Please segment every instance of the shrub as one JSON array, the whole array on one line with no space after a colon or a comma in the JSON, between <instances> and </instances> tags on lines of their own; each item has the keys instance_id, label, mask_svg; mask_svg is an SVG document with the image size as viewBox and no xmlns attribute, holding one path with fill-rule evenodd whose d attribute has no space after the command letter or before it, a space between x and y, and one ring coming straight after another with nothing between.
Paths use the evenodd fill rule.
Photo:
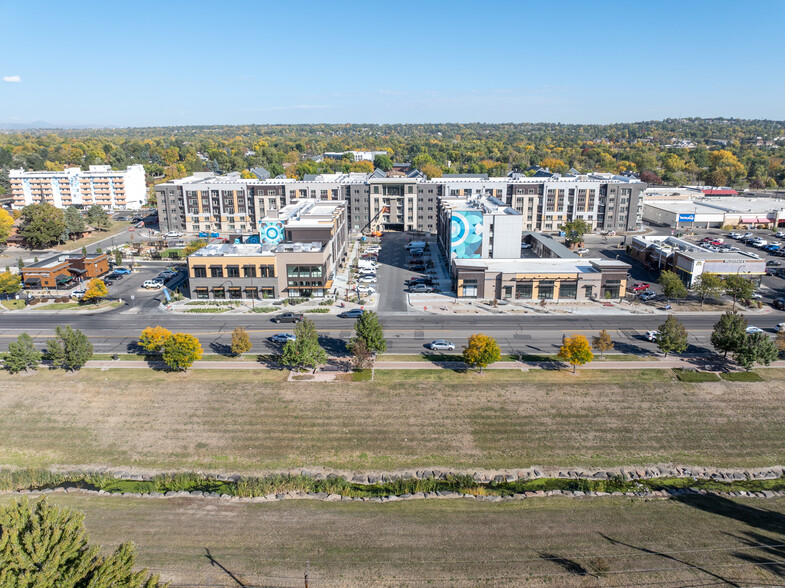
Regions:
<instances>
[{"instance_id":1,"label":"shrub","mask_svg":"<svg viewBox=\"0 0 785 588\"><path fill-rule=\"evenodd\" d=\"M203 350L198 339L192 335L184 333L174 333L167 339L162 348L162 359L171 370L184 371L202 357Z\"/></svg>"},{"instance_id":2,"label":"shrub","mask_svg":"<svg viewBox=\"0 0 785 588\"><path fill-rule=\"evenodd\" d=\"M233 355L238 356L248 351L252 348L252 344L250 340L250 337L244 327L238 325L232 333L231 346L231 351Z\"/></svg>"},{"instance_id":3,"label":"shrub","mask_svg":"<svg viewBox=\"0 0 785 588\"><path fill-rule=\"evenodd\" d=\"M720 381L719 375L711 372L701 372L679 368L674 368L673 370L679 380L684 382L691 383L714 382Z\"/></svg>"}]
</instances>

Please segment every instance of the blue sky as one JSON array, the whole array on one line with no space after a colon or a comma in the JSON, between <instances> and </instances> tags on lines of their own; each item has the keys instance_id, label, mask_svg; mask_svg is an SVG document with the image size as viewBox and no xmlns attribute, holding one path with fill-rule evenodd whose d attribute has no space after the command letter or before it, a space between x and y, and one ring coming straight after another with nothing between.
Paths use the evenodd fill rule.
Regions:
<instances>
[{"instance_id":1,"label":"blue sky","mask_svg":"<svg viewBox=\"0 0 785 588\"><path fill-rule=\"evenodd\" d=\"M689 116L785 119L782 30L785 19L785 1L628 1L562 2L427 0L416 2L214 1L144 0L125 3L51 0L0 0L0 123L42 121L68 125L148 126L152 125L272 123L519 122L611 123Z\"/></svg>"}]
</instances>

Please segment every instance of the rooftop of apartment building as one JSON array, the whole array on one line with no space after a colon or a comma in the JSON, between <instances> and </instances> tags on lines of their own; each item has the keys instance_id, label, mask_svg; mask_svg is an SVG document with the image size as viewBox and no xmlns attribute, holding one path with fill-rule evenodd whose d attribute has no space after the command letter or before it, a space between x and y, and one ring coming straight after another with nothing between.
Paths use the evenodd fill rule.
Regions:
<instances>
[{"instance_id":1,"label":"rooftop of apartment building","mask_svg":"<svg viewBox=\"0 0 785 588\"><path fill-rule=\"evenodd\" d=\"M323 250L323 246L321 242L316 242L298 243L260 244L253 244L249 243L241 244L210 244L196 251L189 257L246 257L263 256L272 257L279 253L319 252Z\"/></svg>"},{"instance_id":2,"label":"rooftop of apartment building","mask_svg":"<svg viewBox=\"0 0 785 588\"><path fill-rule=\"evenodd\" d=\"M478 196L461 199L447 199L442 201L442 205L446 208L452 211L463 211L474 210L483 212L484 214L521 216L520 212L510 207L503 201L491 196Z\"/></svg>"},{"instance_id":3,"label":"rooftop of apartment building","mask_svg":"<svg viewBox=\"0 0 785 588\"><path fill-rule=\"evenodd\" d=\"M51 171L47 170L39 171L27 171L23 169L13 170L9 170L9 177L28 177L33 178L37 177L70 176L79 174L90 176L111 175L115 175L139 168L143 168L143 166L137 164L127 166L126 170L114 170L108 165L90 165L87 171L82 170L80 167L74 166L64 168L62 171Z\"/></svg>"},{"instance_id":4,"label":"rooftop of apartment building","mask_svg":"<svg viewBox=\"0 0 785 588\"><path fill-rule=\"evenodd\" d=\"M332 224L335 217L346 204L343 200L332 201L311 199L299 199L279 209L270 210L262 222L283 222L286 227L314 227Z\"/></svg>"}]
</instances>

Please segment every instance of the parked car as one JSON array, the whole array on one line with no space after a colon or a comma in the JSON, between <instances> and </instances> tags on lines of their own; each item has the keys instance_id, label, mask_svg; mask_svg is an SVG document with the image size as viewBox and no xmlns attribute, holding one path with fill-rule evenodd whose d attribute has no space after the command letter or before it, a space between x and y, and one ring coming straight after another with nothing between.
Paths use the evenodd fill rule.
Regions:
<instances>
[{"instance_id":1,"label":"parked car","mask_svg":"<svg viewBox=\"0 0 785 588\"><path fill-rule=\"evenodd\" d=\"M435 284L436 280L429 276L417 276L412 278L406 282L409 286L417 284L423 284L431 286Z\"/></svg>"},{"instance_id":2,"label":"parked car","mask_svg":"<svg viewBox=\"0 0 785 588\"><path fill-rule=\"evenodd\" d=\"M455 350L455 346L452 342L445 340L435 340L428 344L428 348L432 350L447 350L451 351Z\"/></svg>"},{"instance_id":3,"label":"parked car","mask_svg":"<svg viewBox=\"0 0 785 588\"><path fill-rule=\"evenodd\" d=\"M106 277L102 279L104 280L103 281L106 286L110 286L114 284L114 280L113 280Z\"/></svg>"},{"instance_id":4,"label":"parked car","mask_svg":"<svg viewBox=\"0 0 785 588\"><path fill-rule=\"evenodd\" d=\"M732 232L728 234L729 239L730 238L737 239L741 237L740 233Z\"/></svg>"},{"instance_id":5,"label":"parked car","mask_svg":"<svg viewBox=\"0 0 785 588\"><path fill-rule=\"evenodd\" d=\"M644 301L648 301L653 299L657 296L654 292L648 291L644 291L639 294L639 300Z\"/></svg>"},{"instance_id":6,"label":"parked car","mask_svg":"<svg viewBox=\"0 0 785 588\"><path fill-rule=\"evenodd\" d=\"M763 298L763 297L760 293L756 292L753 292L750 298L753 299L759 300Z\"/></svg>"},{"instance_id":7,"label":"parked car","mask_svg":"<svg viewBox=\"0 0 785 588\"><path fill-rule=\"evenodd\" d=\"M781 322L783 323L778 323L775 328L775 331L778 332L785 332L785 322Z\"/></svg>"},{"instance_id":8,"label":"parked car","mask_svg":"<svg viewBox=\"0 0 785 588\"><path fill-rule=\"evenodd\" d=\"M636 285L631 289L635 292L642 292L647 290L650 288L650 284L646 283L640 283Z\"/></svg>"},{"instance_id":9,"label":"parked car","mask_svg":"<svg viewBox=\"0 0 785 588\"><path fill-rule=\"evenodd\" d=\"M162 281L158 281L155 279L150 279L152 280L147 280L143 282L142 287L146 289L161 289L164 285Z\"/></svg>"},{"instance_id":10,"label":"parked car","mask_svg":"<svg viewBox=\"0 0 785 588\"><path fill-rule=\"evenodd\" d=\"M297 337L293 334L287 333L278 333L271 336L269 340L274 343L280 343L284 344L289 341L295 341Z\"/></svg>"},{"instance_id":11,"label":"parked car","mask_svg":"<svg viewBox=\"0 0 785 588\"><path fill-rule=\"evenodd\" d=\"M120 266L113 268L113 272L116 274L128 274L133 273L131 269Z\"/></svg>"},{"instance_id":12,"label":"parked car","mask_svg":"<svg viewBox=\"0 0 785 588\"><path fill-rule=\"evenodd\" d=\"M124 278L123 274L113 272L108 274L104 277L104 281L109 280L118 281Z\"/></svg>"},{"instance_id":13,"label":"parked car","mask_svg":"<svg viewBox=\"0 0 785 588\"><path fill-rule=\"evenodd\" d=\"M749 334L764 333L763 329L761 329L755 326L748 326L745 330L746 333Z\"/></svg>"},{"instance_id":14,"label":"parked car","mask_svg":"<svg viewBox=\"0 0 785 588\"><path fill-rule=\"evenodd\" d=\"M783 231L779 231L775 233L775 237L781 238L785 238L785 232Z\"/></svg>"},{"instance_id":15,"label":"parked car","mask_svg":"<svg viewBox=\"0 0 785 588\"><path fill-rule=\"evenodd\" d=\"M416 284L409 287L409 293L431 293L433 290L433 288L424 284L420 283L421 284Z\"/></svg>"},{"instance_id":16,"label":"parked car","mask_svg":"<svg viewBox=\"0 0 785 588\"><path fill-rule=\"evenodd\" d=\"M375 275L365 275L358 278L358 282L366 284L374 283L378 280L377 279Z\"/></svg>"},{"instance_id":17,"label":"parked car","mask_svg":"<svg viewBox=\"0 0 785 588\"><path fill-rule=\"evenodd\" d=\"M297 323L303 320L303 314L290 312L286 312L277 315L271 318L271 321L275 323Z\"/></svg>"},{"instance_id":18,"label":"parked car","mask_svg":"<svg viewBox=\"0 0 785 588\"><path fill-rule=\"evenodd\" d=\"M182 232L172 231L168 232L164 235L167 238L177 238L182 237L184 236Z\"/></svg>"},{"instance_id":19,"label":"parked car","mask_svg":"<svg viewBox=\"0 0 785 588\"><path fill-rule=\"evenodd\" d=\"M657 338L658 331L648 330L650 331L646 331L645 337L648 341L655 342L656 342Z\"/></svg>"},{"instance_id":20,"label":"parked car","mask_svg":"<svg viewBox=\"0 0 785 588\"><path fill-rule=\"evenodd\" d=\"M768 266L778 266L782 265L782 262L775 260L770 260L766 262L767 267Z\"/></svg>"},{"instance_id":21,"label":"parked car","mask_svg":"<svg viewBox=\"0 0 785 588\"><path fill-rule=\"evenodd\" d=\"M778 298L772 301L772 306L776 309L781 310L785 310L785 298Z\"/></svg>"},{"instance_id":22,"label":"parked car","mask_svg":"<svg viewBox=\"0 0 785 588\"><path fill-rule=\"evenodd\" d=\"M362 285L364 286L359 286L357 287L357 291L364 294L373 294L377 291L374 287L370 286Z\"/></svg>"},{"instance_id":23,"label":"parked car","mask_svg":"<svg viewBox=\"0 0 785 588\"><path fill-rule=\"evenodd\" d=\"M422 263L418 265L413 265L409 268L411 271L420 272L425 271L425 267Z\"/></svg>"},{"instance_id":24,"label":"parked car","mask_svg":"<svg viewBox=\"0 0 785 588\"><path fill-rule=\"evenodd\" d=\"M363 309L351 309L343 312L338 315L339 318L358 318L363 315L364 311Z\"/></svg>"},{"instance_id":25,"label":"parked car","mask_svg":"<svg viewBox=\"0 0 785 588\"><path fill-rule=\"evenodd\" d=\"M576 253L580 255L584 255L590 253L590 250L587 248L581 248L577 250Z\"/></svg>"},{"instance_id":26,"label":"parked car","mask_svg":"<svg viewBox=\"0 0 785 588\"><path fill-rule=\"evenodd\" d=\"M86 290L84 288L80 288L82 289L75 290L70 293L70 297L73 299L77 300L82 298L85 294Z\"/></svg>"},{"instance_id":27,"label":"parked car","mask_svg":"<svg viewBox=\"0 0 785 588\"><path fill-rule=\"evenodd\" d=\"M159 277L164 279L167 280L174 277L178 275L178 271L169 270L165 270L161 272L160 272L158 276Z\"/></svg>"}]
</instances>

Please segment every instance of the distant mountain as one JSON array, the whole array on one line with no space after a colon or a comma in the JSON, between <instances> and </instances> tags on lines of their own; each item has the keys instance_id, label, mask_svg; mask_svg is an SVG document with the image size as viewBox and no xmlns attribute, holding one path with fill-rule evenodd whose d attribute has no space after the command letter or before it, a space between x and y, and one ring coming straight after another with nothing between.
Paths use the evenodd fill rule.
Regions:
<instances>
[{"instance_id":1,"label":"distant mountain","mask_svg":"<svg viewBox=\"0 0 785 588\"><path fill-rule=\"evenodd\" d=\"M37 129L80 129L103 128L110 128L105 125L66 125L58 124L42 121L31 121L33 122L22 123L0 122L0 130L14 130Z\"/></svg>"}]
</instances>

